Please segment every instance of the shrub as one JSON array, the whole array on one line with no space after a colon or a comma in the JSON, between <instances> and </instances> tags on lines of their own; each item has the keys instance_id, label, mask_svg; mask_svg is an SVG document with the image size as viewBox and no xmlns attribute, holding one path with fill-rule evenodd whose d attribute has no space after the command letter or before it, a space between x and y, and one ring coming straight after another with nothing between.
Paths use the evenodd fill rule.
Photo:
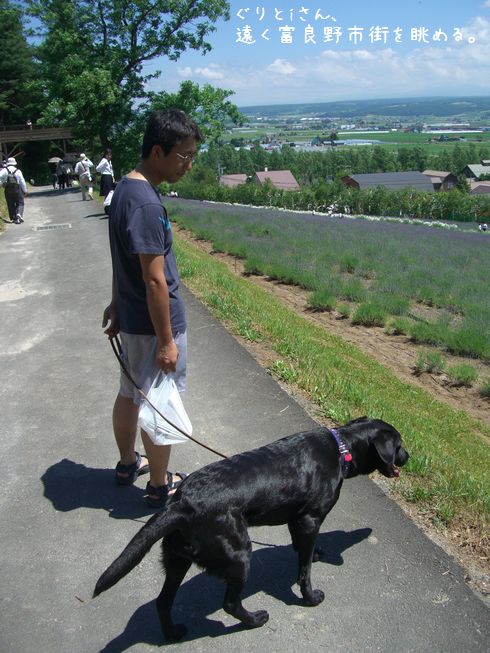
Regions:
<instances>
[{"instance_id":1,"label":"shrub","mask_svg":"<svg viewBox=\"0 0 490 653\"><path fill-rule=\"evenodd\" d=\"M340 296L344 299L350 301L357 302L361 302L365 300L366 296L366 291L362 284L360 280L355 278L347 280L343 283L340 292Z\"/></svg>"},{"instance_id":2,"label":"shrub","mask_svg":"<svg viewBox=\"0 0 490 653\"><path fill-rule=\"evenodd\" d=\"M336 300L334 296L324 289L320 289L312 293L309 298L308 303L311 308L315 310L324 311L331 311L335 308Z\"/></svg>"},{"instance_id":3,"label":"shrub","mask_svg":"<svg viewBox=\"0 0 490 653\"><path fill-rule=\"evenodd\" d=\"M472 365L462 363L448 368L447 373L452 385L457 386L471 387L471 385L478 379L478 372Z\"/></svg>"},{"instance_id":4,"label":"shrub","mask_svg":"<svg viewBox=\"0 0 490 653\"><path fill-rule=\"evenodd\" d=\"M410 302L406 297L394 295L383 294L375 296L374 301L385 309L388 314L398 316L405 315L409 312L410 306Z\"/></svg>"},{"instance_id":5,"label":"shrub","mask_svg":"<svg viewBox=\"0 0 490 653\"><path fill-rule=\"evenodd\" d=\"M479 389L479 393L482 397L489 398L490 398L490 379L485 380L482 385Z\"/></svg>"},{"instance_id":6,"label":"shrub","mask_svg":"<svg viewBox=\"0 0 490 653\"><path fill-rule=\"evenodd\" d=\"M352 318L352 324L361 324L365 326L378 326L383 327L387 319L387 313L383 308L377 304L368 302L360 305L356 310Z\"/></svg>"},{"instance_id":7,"label":"shrub","mask_svg":"<svg viewBox=\"0 0 490 653\"><path fill-rule=\"evenodd\" d=\"M420 374L424 372L439 374L443 372L445 366L445 362L441 354L437 352L429 352L420 352L414 367L414 372Z\"/></svg>"},{"instance_id":8,"label":"shrub","mask_svg":"<svg viewBox=\"0 0 490 653\"><path fill-rule=\"evenodd\" d=\"M345 272L352 273L356 270L359 264L359 260L355 256L347 254L341 257L339 262L340 270L341 272Z\"/></svg>"},{"instance_id":9,"label":"shrub","mask_svg":"<svg viewBox=\"0 0 490 653\"><path fill-rule=\"evenodd\" d=\"M406 335L410 332L411 322L408 318L399 317L392 320L386 325L385 332L389 335Z\"/></svg>"}]
</instances>

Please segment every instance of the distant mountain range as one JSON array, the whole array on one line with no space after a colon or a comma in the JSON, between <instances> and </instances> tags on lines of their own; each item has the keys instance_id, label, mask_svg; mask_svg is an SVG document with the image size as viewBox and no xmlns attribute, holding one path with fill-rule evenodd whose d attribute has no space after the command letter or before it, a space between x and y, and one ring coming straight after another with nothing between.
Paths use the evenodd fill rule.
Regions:
<instances>
[{"instance_id":1,"label":"distant mountain range","mask_svg":"<svg viewBox=\"0 0 490 653\"><path fill-rule=\"evenodd\" d=\"M383 99L317 103L309 103L274 105L265 105L240 107L241 112L251 118L260 116L267 118L316 117L325 119L330 118L358 118L370 116L378 116L396 117L408 119L446 118L466 120L471 119L490 119L490 96L482 97L439 97Z\"/></svg>"}]
</instances>

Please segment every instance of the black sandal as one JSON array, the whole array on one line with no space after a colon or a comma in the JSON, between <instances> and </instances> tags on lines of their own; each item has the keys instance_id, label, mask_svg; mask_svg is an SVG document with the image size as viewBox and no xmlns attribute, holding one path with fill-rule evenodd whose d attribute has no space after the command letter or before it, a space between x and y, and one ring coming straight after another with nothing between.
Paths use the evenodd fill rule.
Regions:
<instances>
[{"instance_id":1,"label":"black sandal","mask_svg":"<svg viewBox=\"0 0 490 653\"><path fill-rule=\"evenodd\" d=\"M136 456L136 461L129 465L124 465L119 461L116 466L115 472L116 484L126 486L132 485L139 476L148 472L149 472L149 465L147 464L141 465L142 457L138 452L135 452Z\"/></svg>"},{"instance_id":2,"label":"black sandal","mask_svg":"<svg viewBox=\"0 0 490 653\"><path fill-rule=\"evenodd\" d=\"M169 495L169 491L175 491L187 476L187 474L180 472L176 472L174 473L167 471L166 477L168 483L157 488L153 487L149 481L146 486L146 491L147 493L146 500L148 506L156 508L161 508L164 506ZM180 480L174 480L173 476L178 476ZM171 496L175 492L172 492Z\"/></svg>"}]
</instances>

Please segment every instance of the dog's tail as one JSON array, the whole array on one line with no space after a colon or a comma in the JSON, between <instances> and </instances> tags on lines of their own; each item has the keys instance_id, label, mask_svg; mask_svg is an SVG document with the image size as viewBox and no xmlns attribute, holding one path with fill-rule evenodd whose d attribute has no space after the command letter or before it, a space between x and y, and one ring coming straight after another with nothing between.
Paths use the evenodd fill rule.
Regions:
<instances>
[{"instance_id":1,"label":"dog's tail","mask_svg":"<svg viewBox=\"0 0 490 653\"><path fill-rule=\"evenodd\" d=\"M182 515L178 515L172 512L171 507L169 507L151 517L132 539L121 553L102 574L96 584L93 597L97 596L114 585L122 578L130 572L139 563L154 544L166 534L176 529L181 525L183 520Z\"/></svg>"}]
</instances>

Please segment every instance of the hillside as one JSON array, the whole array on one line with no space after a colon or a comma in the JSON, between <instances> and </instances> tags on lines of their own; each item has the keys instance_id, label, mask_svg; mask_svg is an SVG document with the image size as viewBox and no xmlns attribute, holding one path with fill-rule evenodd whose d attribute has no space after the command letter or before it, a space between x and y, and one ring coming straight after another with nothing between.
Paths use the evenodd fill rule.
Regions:
<instances>
[{"instance_id":1,"label":"hillside","mask_svg":"<svg viewBox=\"0 0 490 653\"><path fill-rule=\"evenodd\" d=\"M240 107L241 111L250 118L260 116L272 119L279 119L291 117L305 117L312 116L320 118L364 118L370 116L387 117L416 120L446 119L467 121L484 120L490 121L490 96L474 97L453 97L385 99L299 104L269 105Z\"/></svg>"}]
</instances>

